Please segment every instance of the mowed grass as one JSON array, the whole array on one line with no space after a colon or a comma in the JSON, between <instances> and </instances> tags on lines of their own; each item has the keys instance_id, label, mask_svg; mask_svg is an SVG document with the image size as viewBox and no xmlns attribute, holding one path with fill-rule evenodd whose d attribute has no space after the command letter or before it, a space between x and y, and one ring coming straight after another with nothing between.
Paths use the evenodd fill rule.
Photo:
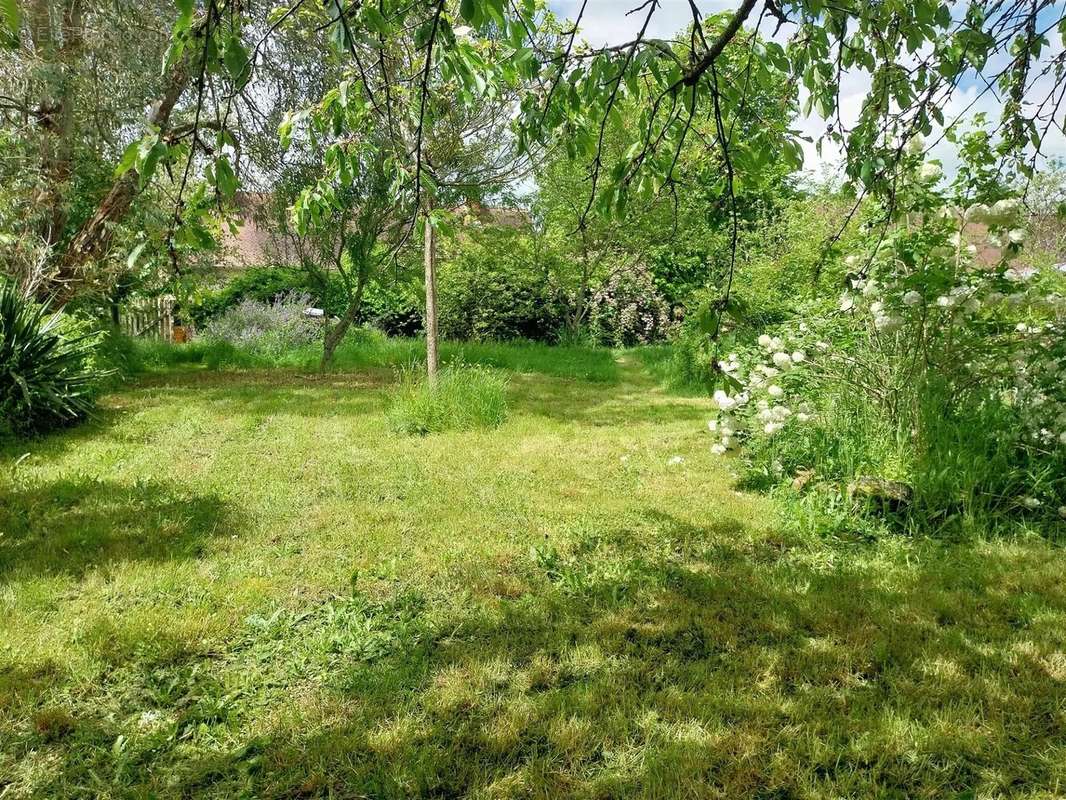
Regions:
<instances>
[{"instance_id":1,"label":"mowed grass","mask_svg":"<svg viewBox=\"0 0 1066 800\"><path fill-rule=\"evenodd\" d=\"M1066 558L1044 541L821 540L785 534L766 499L736 492L727 465L708 454L706 400L663 395L627 355L615 382L588 382L530 373L509 376L509 417L498 429L410 436L390 432L385 413L393 372L383 368L324 375L288 370L229 372L194 370L152 375L106 398L100 421L5 451L0 482L0 797L642 798L1062 797L1066 786Z\"/></svg>"}]
</instances>

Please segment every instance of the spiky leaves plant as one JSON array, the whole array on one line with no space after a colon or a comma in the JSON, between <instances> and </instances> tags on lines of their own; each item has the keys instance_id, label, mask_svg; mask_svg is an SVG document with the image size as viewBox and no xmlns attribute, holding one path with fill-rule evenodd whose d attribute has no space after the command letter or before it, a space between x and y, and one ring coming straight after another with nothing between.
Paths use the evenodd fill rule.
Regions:
<instances>
[{"instance_id":1,"label":"spiky leaves plant","mask_svg":"<svg viewBox=\"0 0 1066 800\"><path fill-rule=\"evenodd\" d=\"M0 433L9 432L21 435L44 431L83 418L91 412L95 389L103 375L91 367L91 355L98 338L96 333L64 334L62 313L49 313L45 307L25 297L15 285L0 281Z\"/></svg>"}]
</instances>

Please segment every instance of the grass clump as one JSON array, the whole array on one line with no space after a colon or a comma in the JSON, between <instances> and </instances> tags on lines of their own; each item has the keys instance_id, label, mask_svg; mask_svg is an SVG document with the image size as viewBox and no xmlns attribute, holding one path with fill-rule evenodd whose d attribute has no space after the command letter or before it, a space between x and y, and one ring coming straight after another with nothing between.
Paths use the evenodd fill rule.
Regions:
<instances>
[{"instance_id":1,"label":"grass clump","mask_svg":"<svg viewBox=\"0 0 1066 800\"><path fill-rule=\"evenodd\" d=\"M424 435L445 431L498 427L506 420L508 409L506 396L507 378L484 367L459 364L446 367L439 373L435 384L431 384L420 369L408 368L401 371L399 383L393 392L387 414L389 426L396 432L412 435Z\"/></svg>"}]
</instances>

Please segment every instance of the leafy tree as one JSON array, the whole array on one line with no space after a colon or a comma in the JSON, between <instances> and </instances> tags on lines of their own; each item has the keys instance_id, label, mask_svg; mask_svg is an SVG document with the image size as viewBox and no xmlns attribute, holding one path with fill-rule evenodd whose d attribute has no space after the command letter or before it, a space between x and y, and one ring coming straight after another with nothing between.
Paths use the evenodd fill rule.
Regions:
<instances>
[{"instance_id":1,"label":"leafy tree","mask_svg":"<svg viewBox=\"0 0 1066 800\"><path fill-rule=\"evenodd\" d=\"M815 111L828 122L822 139L844 148L849 190L856 196L892 197L894 166L909 141L955 121L944 117L947 101L963 81L977 79L983 93L998 88L1006 98L997 129L998 157L1022 174L1028 174L1047 130L1059 123L1062 93L1039 96L1040 87L1063 81L1066 56L1049 48L1049 33L1066 30L1066 16L1049 0L1009 4L980 0L958 10L939 0L875 3L858 0L742 0L734 12L706 18L697 0L688 0L694 23L680 42L667 42L646 35L661 4L647 1L631 9L641 23L633 41L591 49L578 43L581 15L561 33L537 0L380 0L374 3L296 1L257 18L252 7L230 0L177 0L177 16L146 135L123 153L116 179L54 257L58 273L68 287L109 251L115 230L136 197L160 171L179 201L167 248L211 245L209 216L237 189L240 109L256 105L247 86L268 61L264 54L282 29L312 17L346 57L349 71L335 88L348 87L337 133L379 130L390 145L383 157L397 216L430 223L425 239L428 337L433 350L435 306L434 230L444 219L449 192L491 191L512 175L519 156L559 142L589 167L589 211L622 215L636 198L646 202L678 185L689 139L701 140L714 195L723 198L732 231L729 253L735 252L745 193L801 162L800 135L789 127L790 114L774 114L798 93L804 113ZM842 77L864 73L870 80L856 123L847 125L840 112ZM620 155L607 148L610 127L628 106L638 110L636 141ZM6 16L10 38L22 46L34 37L34 2ZM49 63L60 66L77 58L76 36L57 36ZM488 114L497 133L479 138L469 124ZM514 140L503 135L513 100L520 100ZM459 143L481 163L474 170L466 157L453 162ZM65 80L44 96L74 98ZM315 60L291 58L295 67L313 75ZM784 32L785 42L765 36L771 25ZM116 19L129 20L133 11L119 4ZM41 174L61 175L61 158ZM721 305L726 307L732 279L726 278ZM887 202L885 224L898 212ZM69 9L103 14L72 2ZM340 178L340 158L331 167Z\"/></svg>"},{"instance_id":2,"label":"leafy tree","mask_svg":"<svg viewBox=\"0 0 1066 800\"><path fill-rule=\"evenodd\" d=\"M391 14L382 14L381 7L363 6L350 22L346 11L337 15L337 44L349 54L355 65L347 77L316 106L293 115L282 126L283 138L302 130L312 142L330 138L323 157L324 177L302 195L295 209L299 218L314 221L327 218L345 205L346 192L373 167L373 193L365 186L352 192L364 215L370 205L390 213L376 216L379 229L391 215L391 223L404 223L402 237L388 249L394 253L413 232L415 219L422 221L426 300L427 371L432 381L437 369L437 232L447 228L447 210L465 200L482 198L525 170L514 137L508 135L510 113L533 53L523 45L526 29L515 22L509 28L500 12L481 18L464 3L460 9L442 2L389 7ZM517 20L532 23L536 7L528 2ZM465 10L477 27L458 25Z\"/></svg>"},{"instance_id":3,"label":"leafy tree","mask_svg":"<svg viewBox=\"0 0 1066 800\"><path fill-rule=\"evenodd\" d=\"M1023 4L972 2L956 18L949 4L933 0L902 3L743 0L735 11L708 24L695 0L687 0L694 20L687 39L676 45L646 35L660 4L650 1L631 9L642 21L636 37L624 44L591 49L575 45L582 15L556 50L541 55L541 91L525 97L520 122L524 142L568 141L576 157L591 161L590 192L600 212L622 215L635 198L647 199L673 184L680 172L679 157L689 139L700 135L696 121L705 112L714 120L705 137L714 143L720 168L716 181L729 206L732 227L729 265L717 309L728 309L741 219L739 197L746 188L760 185L779 162L795 169L803 161L798 132L772 125L743 125L744 115L753 109L752 102L780 80L802 89L803 113L817 112L828 124L819 144L830 142L844 149L847 187L859 203L867 195L892 199L896 166L909 142L939 125L952 126L957 120L945 119L946 103L963 81L979 78L982 95L998 87L1008 95L999 124L999 157L1024 174L1031 173L1044 136L1057 122L1062 93L1038 94L1037 75L1064 79L1066 54L1048 50L1048 32L1066 32L1066 16L1050 2ZM610 126L629 103L641 107L640 137L623 156L611 155L605 147ZM841 114L842 77L865 73L870 81L856 123L848 125ZM739 71L730 71L727 54L732 44L748 51ZM788 32L787 44L760 38L767 23ZM890 224L900 214L896 204L887 201L882 224ZM717 335L720 321L710 326Z\"/></svg>"},{"instance_id":4,"label":"leafy tree","mask_svg":"<svg viewBox=\"0 0 1066 800\"><path fill-rule=\"evenodd\" d=\"M0 225L14 236L36 241L46 254L38 266L45 294L72 282L80 260L73 250L88 243L90 230L104 234L100 246L116 235L114 224L122 215L108 216L106 230L94 227L93 218L113 183L112 170L128 142L129 131L137 129L145 107L162 97L163 101L154 105L150 118L165 131L176 100L170 77L143 65L159 63L168 41L168 30L147 24L140 18L169 17L174 6L169 2L135 4L121 0L101 5L81 1L32 0L9 14L8 48L0 51L0 132L6 157L0 163ZM172 139L180 138L182 131L170 131ZM117 211L117 197L111 197L111 208ZM132 184L130 198L142 187ZM93 249L94 258L105 250Z\"/></svg>"}]
</instances>

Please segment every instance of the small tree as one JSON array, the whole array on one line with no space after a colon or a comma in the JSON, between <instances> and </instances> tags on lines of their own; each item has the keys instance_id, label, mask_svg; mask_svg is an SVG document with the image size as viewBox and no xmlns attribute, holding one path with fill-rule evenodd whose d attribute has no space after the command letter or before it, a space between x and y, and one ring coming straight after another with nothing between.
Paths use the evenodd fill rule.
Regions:
<instances>
[{"instance_id":1,"label":"small tree","mask_svg":"<svg viewBox=\"0 0 1066 800\"><path fill-rule=\"evenodd\" d=\"M534 72L533 51L524 45L537 8L528 1L513 22L498 13L487 14L479 4L463 4L459 10L444 2L390 6L388 15L369 5L360 9L357 20L373 29L373 35L355 35L346 13L338 13L339 42L356 65L352 72L315 107L293 116L283 127L284 136L305 120L312 137L328 133L334 138L323 159L324 177L300 199L296 211L321 220L344 207L345 192L364 176L369 165L384 171L374 183L383 193L368 195L366 186L355 192L360 215L384 201L400 234L389 249L395 254L418 226L423 232L427 374L432 382L438 369L437 238L446 228L449 209L466 200L482 198L525 173L527 160L508 131L521 88Z\"/></svg>"}]
</instances>

